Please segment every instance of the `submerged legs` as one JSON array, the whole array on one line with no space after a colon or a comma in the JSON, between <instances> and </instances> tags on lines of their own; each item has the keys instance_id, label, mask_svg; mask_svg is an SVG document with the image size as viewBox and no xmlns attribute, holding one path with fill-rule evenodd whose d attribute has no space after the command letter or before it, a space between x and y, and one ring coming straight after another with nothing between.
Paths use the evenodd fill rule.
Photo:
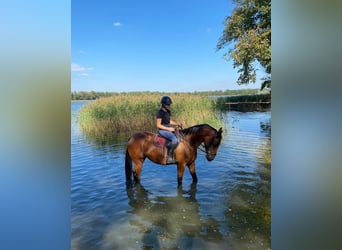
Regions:
<instances>
[{"instance_id":1,"label":"submerged legs","mask_svg":"<svg viewBox=\"0 0 342 250\"><path fill-rule=\"evenodd\" d=\"M134 164L133 174L135 182L140 183L141 175L142 168L143 162L145 160L133 160Z\"/></svg>"},{"instance_id":2,"label":"submerged legs","mask_svg":"<svg viewBox=\"0 0 342 250\"><path fill-rule=\"evenodd\" d=\"M198 179L196 174L195 163L194 161L193 163L192 163L188 166L189 168L189 170L193 180L193 183L197 183Z\"/></svg>"},{"instance_id":3,"label":"submerged legs","mask_svg":"<svg viewBox=\"0 0 342 250\"><path fill-rule=\"evenodd\" d=\"M177 172L178 182L178 186L182 185L182 181L186 164L177 163ZM197 183L198 180L195 167L195 162L194 162L190 164L189 163L188 167L193 180L193 183Z\"/></svg>"},{"instance_id":4,"label":"submerged legs","mask_svg":"<svg viewBox=\"0 0 342 250\"><path fill-rule=\"evenodd\" d=\"M182 185L182 181L185 168L185 164L179 163L177 165L177 174L178 186L181 186Z\"/></svg>"}]
</instances>

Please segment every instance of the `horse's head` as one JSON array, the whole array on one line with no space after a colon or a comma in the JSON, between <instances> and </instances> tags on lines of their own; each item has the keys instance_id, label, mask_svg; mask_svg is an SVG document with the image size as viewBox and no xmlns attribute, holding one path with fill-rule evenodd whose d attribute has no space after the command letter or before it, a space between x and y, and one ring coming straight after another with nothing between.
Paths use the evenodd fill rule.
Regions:
<instances>
[{"instance_id":1,"label":"horse's head","mask_svg":"<svg viewBox=\"0 0 342 250\"><path fill-rule=\"evenodd\" d=\"M215 157L218 149L221 142L222 136L222 129L221 127L218 131L214 130L213 131L210 136L206 136L204 139L204 144L206 155L207 160L210 161L214 160Z\"/></svg>"}]
</instances>

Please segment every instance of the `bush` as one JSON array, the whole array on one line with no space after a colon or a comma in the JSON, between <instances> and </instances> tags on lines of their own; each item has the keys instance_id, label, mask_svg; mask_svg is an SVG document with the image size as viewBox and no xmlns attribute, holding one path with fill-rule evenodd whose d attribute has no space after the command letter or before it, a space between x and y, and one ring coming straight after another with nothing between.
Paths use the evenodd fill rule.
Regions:
<instances>
[{"instance_id":1,"label":"bush","mask_svg":"<svg viewBox=\"0 0 342 250\"><path fill-rule=\"evenodd\" d=\"M203 123L207 123L216 128L223 127L220 117L215 109L216 101L206 96L200 94L182 93L176 93L168 94L162 93L138 92L136 93L124 93L116 94L110 97L100 98L94 102L85 106L80 110L79 117L81 127L86 134L97 137L114 136L123 136L131 134L138 131L146 131L157 132L156 123L156 114L160 107L160 100L163 95L169 95L173 101L171 108L172 119L183 123L183 127L188 127Z\"/></svg>"}]
</instances>

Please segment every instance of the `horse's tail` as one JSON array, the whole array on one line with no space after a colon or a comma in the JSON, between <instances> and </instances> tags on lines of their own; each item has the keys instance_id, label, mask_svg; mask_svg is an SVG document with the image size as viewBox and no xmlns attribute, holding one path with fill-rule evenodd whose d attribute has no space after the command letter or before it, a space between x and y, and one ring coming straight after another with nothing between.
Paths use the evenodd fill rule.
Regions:
<instances>
[{"instance_id":1,"label":"horse's tail","mask_svg":"<svg viewBox=\"0 0 342 250\"><path fill-rule=\"evenodd\" d=\"M131 180L132 176L132 160L129 154L128 149L126 150L125 163L125 168L126 180Z\"/></svg>"}]
</instances>

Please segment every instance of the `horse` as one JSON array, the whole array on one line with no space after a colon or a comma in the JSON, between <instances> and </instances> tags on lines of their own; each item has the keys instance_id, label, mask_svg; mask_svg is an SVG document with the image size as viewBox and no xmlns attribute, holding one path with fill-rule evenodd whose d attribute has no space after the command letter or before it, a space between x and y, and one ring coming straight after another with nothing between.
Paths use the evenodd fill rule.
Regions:
<instances>
[{"instance_id":1,"label":"horse","mask_svg":"<svg viewBox=\"0 0 342 250\"><path fill-rule=\"evenodd\" d=\"M180 130L175 134L179 137L179 142L177 146L174 150L174 154L175 162L169 163L167 161L167 149L165 145L167 140L156 134L149 132L138 132L132 135L128 140L125 161L126 182L132 181L132 174L136 183L140 183L142 167L144 161L146 157L153 162L162 165L177 164L177 176L178 186L182 186L182 181L185 168L187 166L192 177L193 183L197 183L198 179L196 174L195 163L197 156L197 149L203 142L204 146L204 151L206 154L206 160L211 161L215 159L222 137L222 127L218 130L207 124L201 124ZM132 161L134 164L134 168L132 171Z\"/></svg>"}]
</instances>

